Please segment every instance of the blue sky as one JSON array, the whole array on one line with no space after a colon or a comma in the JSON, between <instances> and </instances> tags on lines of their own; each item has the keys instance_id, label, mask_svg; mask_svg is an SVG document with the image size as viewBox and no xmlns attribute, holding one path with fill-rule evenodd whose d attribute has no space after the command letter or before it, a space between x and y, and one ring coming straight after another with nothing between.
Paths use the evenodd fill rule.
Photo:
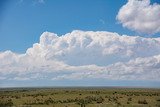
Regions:
<instances>
[{"instance_id":1,"label":"blue sky","mask_svg":"<svg viewBox=\"0 0 160 107\"><path fill-rule=\"evenodd\" d=\"M91 0L46 0L42 3L37 0L1 0L0 3L0 51L11 50L18 53L23 53L27 50L26 49L32 46L32 44L39 41L39 36L45 31L54 32L60 35L70 32L74 30L82 30L89 31L87 30L96 31L105 31L116 32L120 34L135 35L139 35L143 36L145 34L140 34L122 27L122 25L117 23L119 22L116 20L116 16L119 10L127 1L127 0ZM152 3L159 2L159 0L152 0ZM153 35L151 35L155 37L159 36L159 32L158 34Z\"/></svg>"},{"instance_id":2,"label":"blue sky","mask_svg":"<svg viewBox=\"0 0 160 107\"><path fill-rule=\"evenodd\" d=\"M160 6L160 0L83 0L1 0L0 3L0 87L21 86L73 86L80 85L89 86L93 85L98 86L131 86L154 87L160 87L160 42L160 20L159 16ZM56 34L57 34L63 37L57 37ZM124 34L127 36L122 36Z\"/></svg>"}]
</instances>

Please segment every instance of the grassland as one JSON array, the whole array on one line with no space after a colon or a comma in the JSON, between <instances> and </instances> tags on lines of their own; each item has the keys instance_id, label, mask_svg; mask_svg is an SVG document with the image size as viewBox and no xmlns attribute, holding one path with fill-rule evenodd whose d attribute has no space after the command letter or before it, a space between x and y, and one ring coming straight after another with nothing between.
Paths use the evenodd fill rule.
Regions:
<instances>
[{"instance_id":1,"label":"grassland","mask_svg":"<svg viewBox=\"0 0 160 107\"><path fill-rule=\"evenodd\" d=\"M98 87L80 88L76 87L76 88L67 87L65 88L4 88L0 89L0 107L51 107L160 107L160 89L154 89L134 88L112 88Z\"/></svg>"}]
</instances>

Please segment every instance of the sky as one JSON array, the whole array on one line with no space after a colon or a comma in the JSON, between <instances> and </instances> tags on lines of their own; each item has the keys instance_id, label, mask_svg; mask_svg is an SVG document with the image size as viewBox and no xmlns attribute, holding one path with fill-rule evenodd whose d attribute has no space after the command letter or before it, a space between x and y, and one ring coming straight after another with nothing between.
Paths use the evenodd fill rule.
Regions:
<instances>
[{"instance_id":1,"label":"sky","mask_svg":"<svg viewBox=\"0 0 160 107\"><path fill-rule=\"evenodd\" d=\"M77 85L84 86L133 86L156 87L160 87L160 33L160 0L83 0L9 0L1 0L0 3L0 75L0 87L29 86L73 86Z\"/></svg>"}]
</instances>

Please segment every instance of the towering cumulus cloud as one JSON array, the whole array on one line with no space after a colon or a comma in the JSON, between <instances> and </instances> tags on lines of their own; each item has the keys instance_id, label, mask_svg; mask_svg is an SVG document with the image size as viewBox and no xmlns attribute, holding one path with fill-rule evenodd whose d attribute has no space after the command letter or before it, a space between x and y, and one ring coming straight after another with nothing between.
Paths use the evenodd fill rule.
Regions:
<instances>
[{"instance_id":1,"label":"towering cumulus cloud","mask_svg":"<svg viewBox=\"0 0 160 107\"><path fill-rule=\"evenodd\" d=\"M160 81L160 38L146 38L135 36L120 35L116 33L107 32L99 31L95 32L91 31L74 31L61 36L57 36L57 34L46 32L43 33L40 38L40 42L33 44L33 47L27 49L26 53L22 54L17 54L10 51L0 52L0 80L34 80L45 79L49 80L70 79L83 79L83 78L87 79L99 78L117 80L135 80L133 79L142 80L153 80Z\"/></svg>"},{"instance_id":2,"label":"towering cumulus cloud","mask_svg":"<svg viewBox=\"0 0 160 107\"><path fill-rule=\"evenodd\" d=\"M151 5L150 3L150 0L128 0L128 3L123 6L119 11L119 12L117 16L117 21L118 19L121 24L122 22L123 27L125 27L134 31L136 31L138 32L152 34L160 32L160 4L153 3L155 4Z\"/></svg>"}]
</instances>

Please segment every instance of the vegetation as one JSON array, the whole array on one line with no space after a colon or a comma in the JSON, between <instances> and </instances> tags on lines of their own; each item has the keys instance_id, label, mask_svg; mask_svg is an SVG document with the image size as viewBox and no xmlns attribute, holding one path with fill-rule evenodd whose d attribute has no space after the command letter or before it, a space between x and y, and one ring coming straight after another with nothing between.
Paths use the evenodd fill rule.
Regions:
<instances>
[{"instance_id":1,"label":"vegetation","mask_svg":"<svg viewBox=\"0 0 160 107\"><path fill-rule=\"evenodd\" d=\"M4 99L6 100L1 99L0 102L0 107L9 107L13 106L13 103L11 99Z\"/></svg>"},{"instance_id":2,"label":"vegetation","mask_svg":"<svg viewBox=\"0 0 160 107\"><path fill-rule=\"evenodd\" d=\"M139 99L138 104L147 104L149 103L145 100L140 100Z\"/></svg>"},{"instance_id":3,"label":"vegetation","mask_svg":"<svg viewBox=\"0 0 160 107\"><path fill-rule=\"evenodd\" d=\"M121 88L99 88L93 87L91 88L18 88L0 89L0 107L13 107L11 106L18 107L68 107L160 107L160 89L141 89Z\"/></svg>"}]
</instances>

